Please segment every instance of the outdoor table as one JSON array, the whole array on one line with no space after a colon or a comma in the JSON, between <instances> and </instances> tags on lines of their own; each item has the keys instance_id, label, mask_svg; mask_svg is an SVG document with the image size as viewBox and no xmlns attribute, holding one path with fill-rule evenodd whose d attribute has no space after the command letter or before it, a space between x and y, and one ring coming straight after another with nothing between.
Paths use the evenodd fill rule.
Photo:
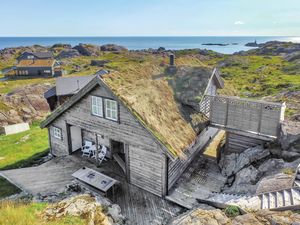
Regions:
<instances>
[{"instance_id":1,"label":"outdoor table","mask_svg":"<svg viewBox=\"0 0 300 225\"><path fill-rule=\"evenodd\" d=\"M83 167L72 174L72 176L96 188L105 193L106 196L107 194L107 193L112 187L113 196L114 194L114 185L120 182L104 174L89 168Z\"/></svg>"}]
</instances>

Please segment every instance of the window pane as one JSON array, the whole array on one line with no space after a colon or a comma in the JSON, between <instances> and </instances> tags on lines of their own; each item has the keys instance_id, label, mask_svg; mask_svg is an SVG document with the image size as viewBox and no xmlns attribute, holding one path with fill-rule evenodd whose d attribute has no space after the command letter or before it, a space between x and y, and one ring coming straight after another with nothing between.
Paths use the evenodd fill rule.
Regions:
<instances>
[{"instance_id":1,"label":"window pane","mask_svg":"<svg viewBox=\"0 0 300 225\"><path fill-rule=\"evenodd\" d=\"M103 115L102 99L101 97L92 96L92 108L91 106L92 113L93 115L100 116L102 117Z\"/></svg>"}]
</instances>

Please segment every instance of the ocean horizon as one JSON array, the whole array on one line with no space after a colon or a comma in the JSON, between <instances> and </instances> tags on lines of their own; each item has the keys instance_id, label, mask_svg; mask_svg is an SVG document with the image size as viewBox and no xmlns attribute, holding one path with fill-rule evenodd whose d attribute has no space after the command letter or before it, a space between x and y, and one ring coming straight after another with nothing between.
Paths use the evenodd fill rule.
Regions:
<instances>
[{"instance_id":1,"label":"ocean horizon","mask_svg":"<svg viewBox=\"0 0 300 225\"><path fill-rule=\"evenodd\" d=\"M77 45L81 43L101 45L108 44L115 44L124 46L130 50L155 49L163 47L169 50L192 49L196 48L203 49L207 49L226 54L231 54L239 51L252 49L244 45L247 43L257 41L257 43L264 43L268 41L288 41L300 43L300 37L292 36L131 36L111 36L113 37L104 36L102 37L0 37L0 49L13 47L39 45L46 46L51 46L58 43L69 44L73 46ZM213 45L203 45L206 44L220 44L225 46Z\"/></svg>"}]
</instances>

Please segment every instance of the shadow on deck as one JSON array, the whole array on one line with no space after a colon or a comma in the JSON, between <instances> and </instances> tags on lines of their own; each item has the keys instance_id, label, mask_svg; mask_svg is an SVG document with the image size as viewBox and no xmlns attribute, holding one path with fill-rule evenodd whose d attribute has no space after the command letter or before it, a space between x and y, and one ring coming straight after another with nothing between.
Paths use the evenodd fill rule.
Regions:
<instances>
[{"instance_id":1,"label":"shadow on deck","mask_svg":"<svg viewBox=\"0 0 300 225\"><path fill-rule=\"evenodd\" d=\"M219 192L224 185L226 178L221 175L220 171L215 158L210 157L198 154L195 158L191 164L187 169L181 176L176 183L171 189L168 196L165 198L170 201L182 206L188 209L192 209L194 207L198 204L197 199L204 199L208 197L212 192Z\"/></svg>"}]
</instances>

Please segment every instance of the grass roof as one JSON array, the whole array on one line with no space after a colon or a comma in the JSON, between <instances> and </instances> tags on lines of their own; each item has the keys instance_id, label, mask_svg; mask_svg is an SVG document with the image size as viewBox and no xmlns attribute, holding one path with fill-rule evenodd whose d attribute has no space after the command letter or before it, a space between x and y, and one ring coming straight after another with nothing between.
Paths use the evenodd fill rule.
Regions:
<instances>
[{"instance_id":1,"label":"grass roof","mask_svg":"<svg viewBox=\"0 0 300 225\"><path fill-rule=\"evenodd\" d=\"M163 68L155 64L149 64L145 63L142 65L135 65L127 67L123 72L116 72L104 76L104 80L110 87L127 105L139 119L169 150L174 156L183 156L183 151L193 142L196 137L196 133L191 126L182 116L175 100L173 91L166 80L162 79L156 80L152 78L153 75L162 73Z\"/></svg>"}]
</instances>

